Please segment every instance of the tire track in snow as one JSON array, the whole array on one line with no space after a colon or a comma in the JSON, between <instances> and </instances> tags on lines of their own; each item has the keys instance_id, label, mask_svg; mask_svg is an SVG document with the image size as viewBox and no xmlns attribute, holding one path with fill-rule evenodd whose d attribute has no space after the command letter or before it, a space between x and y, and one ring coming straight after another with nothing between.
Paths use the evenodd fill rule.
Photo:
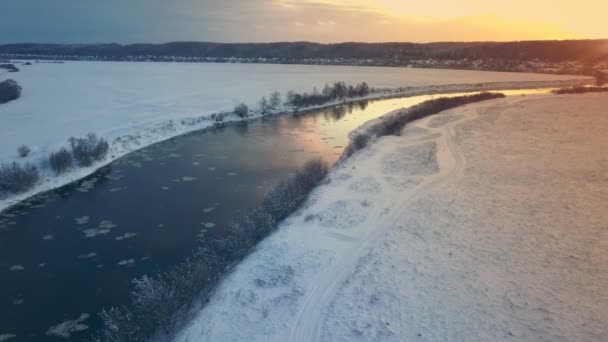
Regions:
<instances>
[{"instance_id":1,"label":"tire track in snow","mask_svg":"<svg viewBox=\"0 0 608 342\"><path fill-rule=\"evenodd\" d=\"M389 224L368 231L365 235L352 240L361 242L357 245L353 245L350 251L341 257L334 265L318 276L314 282L314 286L306 292L291 328L287 341L296 342L320 341L327 312L344 283L354 272L361 258L365 256L373 244L383 233L397 226L400 210L433 190L457 181L463 173L465 166L465 161L463 155L459 153L453 141L455 134L454 127L477 117L476 113L469 113L464 117L438 128L431 128L426 125L433 116L416 123L433 132L441 132L440 136L434 140L437 145L437 158L440 168L437 173L425 177L422 182L411 190L399 195L400 201L391 203L385 200L368 217L365 221L359 224L374 228L380 219ZM380 196L381 200L391 196ZM281 341L285 341L285 337L281 337ZM386 219L383 215L389 215Z\"/></svg>"}]
</instances>

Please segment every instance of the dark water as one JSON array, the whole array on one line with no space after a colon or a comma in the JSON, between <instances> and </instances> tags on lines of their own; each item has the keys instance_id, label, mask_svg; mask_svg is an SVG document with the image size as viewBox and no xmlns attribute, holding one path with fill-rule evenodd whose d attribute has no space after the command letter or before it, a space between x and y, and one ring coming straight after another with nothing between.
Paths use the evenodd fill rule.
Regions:
<instances>
[{"instance_id":1,"label":"dark water","mask_svg":"<svg viewBox=\"0 0 608 342\"><path fill-rule=\"evenodd\" d=\"M195 250L201 239L212 239L221 235L229 222L248 209L257 206L262 198L272 187L310 159L320 157L333 164L348 143L347 133L364 122L394 109L404 107L427 100L429 96L365 102L307 114L274 117L189 134L150 146L121 158L87 178L31 199L2 213L0 219L0 341L3 334L14 334L17 341L66 340L47 333L50 328L63 322L80 319L78 332L71 332L70 340L82 340L101 325L97 315L102 308L127 303L133 278L160 271L181 261Z\"/></svg>"}]
</instances>

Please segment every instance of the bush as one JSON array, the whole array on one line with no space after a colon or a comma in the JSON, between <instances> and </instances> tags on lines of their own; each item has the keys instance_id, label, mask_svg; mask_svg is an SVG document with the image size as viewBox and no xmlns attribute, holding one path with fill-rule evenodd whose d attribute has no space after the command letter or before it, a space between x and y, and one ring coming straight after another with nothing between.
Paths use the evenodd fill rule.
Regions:
<instances>
[{"instance_id":1,"label":"bush","mask_svg":"<svg viewBox=\"0 0 608 342\"><path fill-rule=\"evenodd\" d=\"M306 198L312 189L320 183L328 172L328 165L320 160L313 160L298 171L295 176L283 182L268 194L260 207L249 212L229 225L228 236L221 240L213 241L204 246L192 257L167 271L151 276L145 276L134 280L135 289L132 293L130 306L103 310L100 315L105 324L95 341L147 341L154 337L160 340L165 340L180 322L186 322L198 297L200 304L207 302L215 286L232 265L246 256L256 244L277 228L278 222L296 209ZM271 208L272 212L266 209Z\"/></svg>"},{"instance_id":2,"label":"bush","mask_svg":"<svg viewBox=\"0 0 608 342\"><path fill-rule=\"evenodd\" d=\"M287 93L287 98L286 105L292 106L297 108L322 105L335 100L343 100L346 98L353 98L367 96L371 91L370 87L364 82L354 86L350 85L347 86L344 82L337 82L330 86L327 83L324 87L321 93L315 90L311 93L307 93L299 94L292 91Z\"/></svg>"},{"instance_id":3,"label":"bush","mask_svg":"<svg viewBox=\"0 0 608 342\"><path fill-rule=\"evenodd\" d=\"M21 94L22 89L17 82L11 79L7 79L7 80L0 82L0 104L6 103L19 98Z\"/></svg>"},{"instance_id":4,"label":"bush","mask_svg":"<svg viewBox=\"0 0 608 342\"><path fill-rule=\"evenodd\" d=\"M63 148L56 152L52 153L49 157L49 164L52 170L57 174L63 173L72 167L73 162L73 158L71 153L67 149Z\"/></svg>"},{"instance_id":5,"label":"bush","mask_svg":"<svg viewBox=\"0 0 608 342\"><path fill-rule=\"evenodd\" d=\"M265 198L263 202L263 207L275 220L280 221L285 218L301 205L312 190L326 175L329 169L328 165L318 158L309 162L290 179L281 183L272 190Z\"/></svg>"},{"instance_id":6,"label":"bush","mask_svg":"<svg viewBox=\"0 0 608 342\"><path fill-rule=\"evenodd\" d=\"M0 192L10 193L14 194L26 191L32 188L39 180L39 173L37 167L31 164L27 164L23 166L15 162L12 163L0 165Z\"/></svg>"},{"instance_id":7,"label":"bush","mask_svg":"<svg viewBox=\"0 0 608 342\"><path fill-rule=\"evenodd\" d=\"M245 104L241 103L234 108L233 113L242 118L245 118L247 115L249 110L247 106Z\"/></svg>"},{"instance_id":8,"label":"bush","mask_svg":"<svg viewBox=\"0 0 608 342\"><path fill-rule=\"evenodd\" d=\"M103 139L97 137L94 133L89 133L86 138L70 138L69 140L74 158L80 166L84 167L92 165L93 162L102 160L106 155L109 149L109 144Z\"/></svg>"},{"instance_id":9,"label":"bush","mask_svg":"<svg viewBox=\"0 0 608 342\"><path fill-rule=\"evenodd\" d=\"M280 93L275 91L270 96L269 101L269 105L272 109L276 109L280 106L281 102L281 97Z\"/></svg>"},{"instance_id":10,"label":"bush","mask_svg":"<svg viewBox=\"0 0 608 342\"><path fill-rule=\"evenodd\" d=\"M558 95L565 94L579 94L595 92L608 92L608 87L596 86L575 86L573 87L563 88L554 90L553 93Z\"/></svg>"},{"instance_id":11,"label":"bush","mask_svg":"<svg viewBox=\"0 0 608 342\"><path fill-rule=\"evenodd\" d=\"M266 97L265 96L261 98L259 102L259 107L260 111L262 114L266 114L269 111L270 107L269 103Z\"/></svg>"},{"instance_id":12,"label":"bush","mask_svg":"<svg viewBox=\"0 0 608 342\"><path fill-rule=\"evenodd\" d=\"M366 132L357 134L345 149L340 161L350 157L356 152L366 147L369 143L370 139L388 135L399 135L404 126L411 122L440 112L448 109L471 103L492 99L502 98L506 95L499 93L493 93L483 92L478 94L461 96L449 98L441 98L430 100L404 110L399 111L394 115L385 117L379 120L379 122L368 128Z\"/></svg>"},{"instance_id":13,"label":"bush","mask_svg":"<svg viewBox=\"0 0 608 342\"><path fill-rule=\"evenodd\" d=\"M442 111L464 105L477 102L506 97L501 93L494 93L482 92L477 94L454 97L444 97L426 101L407 110L404 115L400 115L385 119L378 128L376 127L375 137L389 135L399 135L402 128L409 122L423 118L430 115L436 114Z\"/></svg>"},{"instance_id":14,"label":"bush","mask_svg":"<svg viewBox=\"0 0 608 342\"><path fill-rule=\"evenodd\" d=\"M5 69L9 71L7 72L18 72L19 70L14 64L8 63L6 64L0 64L0 69Z\"/></svg>"},{"instance_id":15,"label":"bush","mask_svg":"<svg viewBox=\"0 0 608 342\"><path fill-rule=\"evenodd\" d=\"M30 154L31 150L27 145L22 145L18 147L17 151L19 156L23 158L28 156Z\"/></svg>"}]
</instances>

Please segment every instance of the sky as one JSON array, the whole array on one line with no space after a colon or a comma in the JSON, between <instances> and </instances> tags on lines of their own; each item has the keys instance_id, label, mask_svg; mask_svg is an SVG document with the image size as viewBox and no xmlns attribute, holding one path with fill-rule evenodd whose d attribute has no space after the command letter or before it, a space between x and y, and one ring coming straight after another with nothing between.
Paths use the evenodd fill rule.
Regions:
<instances>
[{"instance_id":1,"label":"sky","mask_svg":"<svg viewBox=\"0 0 608 342\"><path fill-rule=\"evenodd\" d=\"M608 0L406 0L110 0L0 0L0 43L32 42L43 43L130 43L141 42L156 43L172 41L255 42L290 41L312 41L325 43L351 41L368 42L403 41L416 42L449 41L496 41L515 40L608 38L606 19Z\"/></svg>"}]
</instances>

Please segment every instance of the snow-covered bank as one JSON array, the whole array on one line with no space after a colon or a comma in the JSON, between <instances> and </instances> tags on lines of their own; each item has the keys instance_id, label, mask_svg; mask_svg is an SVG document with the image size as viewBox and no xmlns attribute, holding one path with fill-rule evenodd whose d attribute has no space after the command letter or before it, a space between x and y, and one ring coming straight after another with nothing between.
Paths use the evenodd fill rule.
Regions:
<instances>
[{"instance_id":1,"label":"snow-covered bank","mask_svg":"<svg viewBox=\"0 0 608 342\"><path fill-rule=\"evenodd\" d=\"M330 182L315 191L305 208L285 221L274 235L268 238L223 281L213 299L178 337L177 341L480 341L542 340L561 341L602 341L608 339L608 299L604 293L608 283L608 259L605 252L608 247L606 200L608 194L607 117L608 94L515 97L458 108L412 123L405 128L401 137L387 136L352 156L330 174Z\"/></svg>"},{"instance_id":2,"label":"snow-covered bank","mask_svg":"<svg viewBox=\"0 0 608 342\"><path fill-rule=\"evenodd\" d=\"M270 91L278 89L306 89L307 78L296 77L304 66L256 66L252 83L237 84L228 83L214 88L211 81L205 79L205 91L200 93L203 86L192 71L216 74L217 70L197 69L192 65L176 65L161 63L75 63L36 65L25 68L23 79L30 89L22 100L0 107L0 121L6 129L0 132L5 143L0 150L0 162L18 160L24 162L44 163L50 153L65 145L69 136L80 136L92 131L111 141L109 157L103 162L87 168L76 169L57 177L48 169L42 169L42 183L26 193L0 199L0 211L34 194L55 188L86 176L115 159L135 150L178 135L212 126L215 122L211 118L212 114L225 110L230 110L237 101L235 96L242 96L245 103L255 103L259 94L267 95ZM439 85L400 87L396 90L390 89L364 97L369 99L482 90L551 87L590 83L591 79L586 77L445 70L427 71L385 68L311 67L312 72L318 72L319 79L331 82L335 76L355 80L365 76L372 79L374 87L383 87L410 84L429 84L433 82ZM28 158L17 158L15 147L24 143L34 148ZM463 82L491 81L484 83L445 84L460 76ZM51 84L61 73L68 82ZM237 75L234 70L218 65L222 71ZM231 115L224 121L236 121L244 119ZM291 108L280 108L276 113L289 112ZM265 87L254 87L264 80L268 81ZM277 79L274 83L267 79L269 74ZM338 104L337 103L307 109L317 109ZM260 117L255 111L248 119ZM394 77L398 75L407 79L407 82ZM134 68L124 69L125 64ZM222 92L231 91L230 95Z\"/></svg>"}]
</instances>

